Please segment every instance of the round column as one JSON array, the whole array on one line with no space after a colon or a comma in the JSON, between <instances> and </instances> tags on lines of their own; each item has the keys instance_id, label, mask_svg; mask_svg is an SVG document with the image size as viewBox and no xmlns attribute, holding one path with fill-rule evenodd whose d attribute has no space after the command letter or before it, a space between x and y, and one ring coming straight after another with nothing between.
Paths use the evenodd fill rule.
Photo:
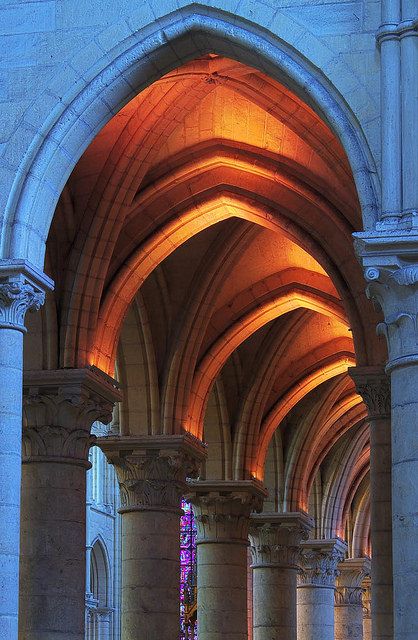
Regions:
<instances>
[{"instance_id":1,"label":"round column","mask_svg":"<svg viewBox=\"0 0 418 640\"><path fill-rule=\"evenodd\" d=\"M187 487L185 480L197 474L199 462L204 458L203 445L193 437L185 436L145 436L136 438L124 437L100 438L99 444L111 463L115 466L121 492L121 513L122 567L121 640L139 640L163 638L167 640L178 640L180 629L179 594L180 584L180 532L181 498Z\"/></svg>"},{"instance_id":2,"label":"round column","mask_svg":"<svg viewBox=\"0 0 418 640\"><path fill-rule=\"evenodd\" d=\"M187 498L192 503L197 527L197 568L198 620L199 640L248 640L247 603L247 560L248 532L251 512L262 508L262 501L266 494L259 483L251 481L232 482L226 481L201 481L189 484Z\"/></svg>"},{"instance_id":3,"label":"round column","mask_svg":"<svg viewBox=\"0 0 418 640\"><path fill-rule=\"evenodd\" d=\"M372 552L371 572L373 584L372 598L373 640L393 640L392 536L392 526L391 435L391 405L390 378L380 367L355 367L348 370L355 383L357 391L367 406L370 422L370 469L371 515L370 529Z\"/></svg>"},{"instance_id":4,"label":"round column","mask_svg":"<svg viewBox=\"0 0 418 640\"><path fill-rule=\"evenodd\" d=\"M378 331L385 336L388 344L389 358L386 370L391 375L392 441L392 521L394 637L398 640L416 640L418 636L418 608L411 605L411 595L418 591L418 546L416 542L418 519L418 443L417 438L418 416L418 398L417 394L418 376L418 264L410 262L411 255L417 255L418 249L412 240L405 244L393 235L390 240L373 237L363 239L364 247L360 250L364 256L363 261L366 265L365 276L369 283L367 293L384 312L384 321L378 325Z\"/></svg>"},{"instance_id":5,"label":"round column","mask_svg":"<svg viewBox=\"0 0 418 640\"><path fill-rule=\"evenodd\" d=\"M363 595L362 582L365 576L370 573L370 558L351 558L346 560L338 565L338 575L336 580L335 601L335 640L363 640L363 608L362 599Z\"/></svg>"},{"instance_id":6,"label":"round column","mask_svg":"<svg viewBox=\"0 0 418 640\"><path fill-rule=\"evenodd\" d=\"M303 550L303 560L302 569L298 577L297 600L297 637L305 640L334 640L334 601L335 581L338 574L337 565L343 558L347 547L345 543L338 539L330 540L311 540L302 544Z\"/></svg>"},{"instance_id":7,"label":"round column","mask_svg":"<svg viewBox=\"0 0 418 640\"><path fill-rule=\"evenodd\" d=\"M20 600L19 636L27 640L84 640L85 627L86 565L86 470L90 467L88 452L91 443L90 428L95 420L110 421L114 400L120 396L113 385L88 369L27 372L24 379L24 410L21 529Z\"/></svg>"},{"instance_id":8,"label":"round column","mask_svg":"<svg viewBox=\"0 0 418 640\"><path fill-rule=\"evenodd\" d=\"M29 270L27 265L12 261L0 260L0 523L0 637L9 640L17 640L18 636L19 564L20 530L21 453L22 410L23 335L26 330L24 326L25 313L29 310L38 310L43 303L45 296L38 283L43 280L42 275ZM44 285L49 289L53 284L45 277Z\"/></svg>"},{"instance_id":9,"label":"round column","mask_svg":"<svg viewBox=\"0 0 418 640\"><path fill-rule=\"evenodd\" d=\"M251 545L253 576L253 640L296 640L297 633L296 614L296 600L297 574L300 565L301 553L300 541L307 539L313 526L312 518L303 513L260 513L252 516L249 536Z\"/></svg>"}]
</instances>

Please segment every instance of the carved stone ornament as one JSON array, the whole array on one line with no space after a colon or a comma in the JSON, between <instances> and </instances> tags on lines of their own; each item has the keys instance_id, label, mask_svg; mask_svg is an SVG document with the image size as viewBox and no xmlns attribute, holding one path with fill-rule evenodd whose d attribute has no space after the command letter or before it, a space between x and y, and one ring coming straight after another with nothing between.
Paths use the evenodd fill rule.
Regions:
<instances>
[{"instance_id":1,"label":"carved stone ornament","mask_svg":"<svg viewBox=\"0 0 418 640\"><path fill-rule=\"evenodd\" d=\"M362 595L363 617L365 619L371 619L371 579L368 575L364 580L362 584Z\"/></svg>"},{"instance_id":2,"label":"carved stone ornament","mask_svg":"<svg viewBox=\"0 0 418 640\"><path fill-rule=\"evenodd\" d=\"M181 436L155 436L107 438L98 438L98 443L106 455L110 463L114 465L118 478L121 494L121 513L136 511L142 511L157 510L168 511L172 510L180 512L180 501L187 489L186 478L198 476L200 465L206 454L205 447L202 443L188 434Z\"/></svg>"},{"instance_id":3,"label":"carved stone ornament","mask_svg":"<svg viewBox=\"0 0 418 640\"><path fill-rule=\"evenodd\" d=\"M384 320L377 325L377 334L385 337L388 346L389 360L386 370L388 372L396 367L418 362L418 263L416 259L418 252L418 236L416 232L412 235L396 233L362 233L354 234L356 252L364 267L364 272L367 283L366 294L377 309L383 312Z\"/></svg>"},{"instance_id":4,"label":"carved stone ornament","mask_svg":"<svg viewBox=\"0 0 418 640\"><path fill-rule=\"evenodd\" d=\"M254 511L261 511L264 498L268 495L265 489L258 481L199 481L188 483L188 490L185 497L193 506L193 510L197 527L197 543L212 542L231 542L248 544L248 533L250 521L250 514Z\"/></svg>"},{"instance_id":5,"label":"carved stone ornament","mask_svg":"<svg viewBox=\"0 0 418 640\"><path fill-rule=\"evenodd\" d=\"M352 558L346 560L338 565L339 574L336 579L335 602L335 606L362 606L363 592L362 583L366 576L370 576L371 566L370 558Z\"/></svg>"},{"instance_id":6,"label":"carved stone ornament","mask_svg":"<svg viewBox=\"0 0 418 640\"><path fill-rule=\"evenodd\" d=\"M45 292L36 289L33 285L20 280L4 282L0 281L0 327L17 329L24 332L26 331L24 323L26 312L39 310L45 300Z\"/></svg>"},{"instance_id":7,"label":"carved stone ornament","mask_svg":"<svg viewBox=\"0 0 418 640\"><path fill-rule=\"evenodd\" d=\"M44 461L58 461L82 465L88 467L88 452L95 439L90 433L91 426L96 421L110 422L114 404L120 397L116 382L93 368L48 371L29 371L24 374L22 458L24 463Z\"/></svg>"},{"instance_id":8,"label":"carved stone ornament","mask_svg":"<svg viewBox=\"0 0 418 640\"><path fill-rule=\"evenodd\" d=\"M312 540L302 544L303 548L302 565L298 578L298 586L327 587L331 588L335 587L335 580L339 574L338 565L343 559L346 552L347 546L344 542L338 539L330 540Z\"/></svg>"},{"instance_id":9,"label":"carved stone ornament","mask_svg":"<svg viewBox=\"0 0 418 640\"><path fill-rule=\"evenodd\" d=\"M391 414L391 399L390 378L381 367L351 367L348 371L355 383L356 389L358 393L362 398L368 409L370 419L388 418Z\"/></svg>"},{"instance_id":10,"label":"carved stone ornament","mask_svg":"<svg viewBox=\"0 0 418 640\"><path fill-rule=\"evenodd\" d=\"M313 526L313 520L305 513L289 513L280 514L276 513L260 513L252 516L249 533L250 546L253 568L262 567L278 567L299 568L301 564L301 557L302 549L299 542L308 539L309 533Z\"/></svg>"}]
</instances>

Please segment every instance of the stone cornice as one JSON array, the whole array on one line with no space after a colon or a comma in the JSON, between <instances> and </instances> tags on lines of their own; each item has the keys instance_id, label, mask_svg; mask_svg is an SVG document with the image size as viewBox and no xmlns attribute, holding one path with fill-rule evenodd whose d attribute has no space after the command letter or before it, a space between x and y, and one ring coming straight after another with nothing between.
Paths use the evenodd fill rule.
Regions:
<instances>
[{"instance_id":1,"label":"stone cornice","mask_svg":"<svg viewBox=\"0 0 418 640\"><path fill-rule=\"evenodd\" d=\"M24 373L22 459L23 463L36 462L64 462L89 466L87 460L89 448L94 441L94 437L90 435L90 427L97 420L107 423L111 420L113 404L122 398L115 381L96 369L91 367L82 369L67 369L52 371L29 371Z\"/></svg>"},{"instance_id":2,"label":"stone cornice","mask_svg":"<svg viewBox=\"0 0 418 640\"><path fill-rule=\"evenodd\" d=\"M264 498L267 496L267 491L260 482L254 480L242 481L189 481L186 499L192 503L197 527L197 543L215 542L248 544L248 532L250 521L250 516L253 511L261 511Z\"/></svg>"},{"instance_id":3,"label":"stone cornice","mask_svg":"<svg viewBox=\"0 0 418 640\"><path fill-rule=\"evenodd\" d=\"M2 260L0 262L0 327L18 330L22 332L26 331L24 324L26 312L39 310L45 300L45 291L53 289L53 281L28 262L23 260Z\"/></svg>"},{"instance_id":4,"label":"stone cornice","mask_svg":"<svg viewBox=\"0 0 418 640\"><path fill-rule=\"evenodd\" d=\"M200 465L206 455L206 446L190 434L185 433L181 435L167 435L128 437L123 436L100 438L96 441L106 455L109 461L115 467L121 491L121 513L147 510L174 511L180 513L180 501L187 489L186 478L198 476Z\"/></svg>"},{"instance_id":5,"label":"stone cornice","mask_svg":"<svg viewBox=\"0 0 418 640\"><path fill-rule=\"evenodd\" d=\"M301 552L300 541L307 540L314 525L313 519L307 514L303 512L288 512L286 513L268 513L252 514L250 522L249 537L253 568L270 567L286 567L298 569L301 563Z\"/></svg>"},{"instance_id":6,"label":"stone cornice","mask_svg":"<svg viewBox=\"0 0 418 640\"><path fill-rule=\"evenodd\" d=\"M348 372L355 383L357 392L362 398L368 409L370 419L390 418L391 413L391 399L390 378L382 367L375 367L371 366L360 367L349 367Z\"/></svg>"},{"instance_id":7,"label":"stone cornice","mask_svg":"<svg viewBox=\"0 0 418 640\"><path fill-rule=\"evenodd\" d=\"M371 568L371 563L370 558L350 558L338 564L338 570L339 574L336 579L335 606L347 606L351 605L362 606L363 590L362 583L366 576L370 576Z\"/></svg>"},{"instance_id":8,"label":"stone cornice","mask_svg":"<svg viewBox=\"0 0 418 640\"><path fill-rule=\"evenodd\" d=\"M303 559L302 568L298 577L298 587L321 587L334 588L336 578L339 574L337 567L338 563L342 561L347 549L347 544L338 538L327 540L311 540L301 543L303 550Z\"/></svg>"}]
</instances>

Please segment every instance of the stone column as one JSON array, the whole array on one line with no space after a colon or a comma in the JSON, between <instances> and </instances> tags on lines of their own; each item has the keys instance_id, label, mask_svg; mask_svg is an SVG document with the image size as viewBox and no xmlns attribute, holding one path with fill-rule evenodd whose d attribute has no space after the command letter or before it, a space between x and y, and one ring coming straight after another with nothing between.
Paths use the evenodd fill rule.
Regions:
<instances>
[{"instance_id":1,"label":"stone column","mask_svg":"<svg viewBox=\"0 0 418 640\"><path fill-rule=\"evenodd\" d=\"M337 568L339 573L336 580L335 601L335 640L363 640L363 606L362 601L363 595L362 582L366 575L370 574L370 558L350 558L339 564Z\"/></svg>"},{"instance_id":2,"label":"stone column","mask_svg":"<svg viewBox=\"0 0 418 640\"><path fill-rule=\"evenodd\" d=\"M264 489L257 481L201 481L189 484L187 498L192 503L197 527L197 550L198 618L199 640L248 640L247 610L247 559L248 533L251 511L261 511L263 498L267 495Z\"/></svg>"},{"instance_id":3,"label":"stone column","mask_svg":"<svg viewBox=\"0 0 418 640\"><path fill-rule=\"evenodd\" d=\"M370 577L366 577L364 580L362 585L363 589L363 597L362 601L363 607L363 640L372 640L372 626L371 603L371 581Z\"/></svg>"},{"instance_id":4,"label":"stone column","mask_svg":"<svg viewBox=\"0 0 418 640\"><path fill-rule=\"evenodd\" d=\"M25 313L29 310L38 310L44 301L46 289L52 288L52 281L25 262L13 260L0 260L0 523L0 639L17 640L18 632L20 517L21 461L23 342Z\"/></svg>"},{"instance_id":5,"label":"stone column","mask_svg":"<svg viewBox=\"0 0 418 640\"><path fill-rule=\"evenodd\" d=\"M205 449L201 442L189 434L174 436L109 437L98 440L99 445L115 468L121 489L122 541L122 607L121 616L122 640L141 640L162 638L166 640L178 640L180 629L179 596L180 580L180 532L181 498L187 488L186 479L197 475L199 466L205 455Z\"/></svg>"},{"instance_id":6,"label":"stone column","mask_svg":"<svg viewBox=\"0 0 418 640\"><path fill-rule=\"evenodd\" d=\"M349 371L356 385L357 391L367 406L370 424L370 478L371 500L371 521L372 571L373 590L372 594L373 640L392 640L393 636L392 542L391 453L391 412L390 379L380 367L352 367Z\"/></svg>"},{"instance_id":7,"label":"stone column","mask_svg":"<svg viewBox=\"0 0 418 640\"><path fill-rule=\"evenodd\" d=\"M418 636L418 607L411 606L411 595L418 592L418 547L416 543L418 522L418 393L418 263L414 262L418 255L418 243L416 234L400 236L394 232L387 236L380 234L358 234L356 249L364 264L368 295L383 312L385 320L378 325L378 332L385 336L388 346L389 357L386 371L391 375L392 485L393 586L394 632L395 640L416 640Z\"/></svg>"},{"instance_id":8,"label":"stone column","mask_svg":"<svg viewBox=\"0 0 418 640\"><path fill-rule=\"evenodd\" d=\"M24 377L24 411L22 485L20 591L19 637L23 640L83 640L85 623L86 529L86 471L89 467L88 451L93 439L90 435L90 427L95 420L110 422L114 401L120 397L113 380L93 368L51 371L28 371Z\"/></svg>"},{"instance_id":9,"label":"stone column","mask_svg":"<svg viewBox=\"0 0 418 640\"><path fill-rule=\"evenodd\" d=\"M334 640L334 601L335 581L338 574L337 566L342 560L346 552L347 545L338 538L329 540L312 540L302 543L303 551L303 562L301 571L298 578L297 599L297 637L304 640Z\"/></svg>"},{"instance_id":10,"label":"stone column","mask_svg":"<svg viewBox=\"0 0 418 640\"><path fill-rule=\"evenodd\" d=\"M253 573L253 640L296 640L297 635L296 612L296 600L297 574L300 567L301 553L300 541L308 539L309 533L313 526L313 521L306 513L292 513L262 513L251 516L250 535Z\"/></svg>"}]
</instances>

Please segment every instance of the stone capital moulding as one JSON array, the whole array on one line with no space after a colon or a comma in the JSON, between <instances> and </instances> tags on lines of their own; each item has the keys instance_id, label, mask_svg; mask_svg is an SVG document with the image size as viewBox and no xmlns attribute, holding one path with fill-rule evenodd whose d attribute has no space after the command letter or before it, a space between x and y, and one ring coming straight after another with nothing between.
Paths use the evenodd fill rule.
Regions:
<instances>
[{"instance_id":1,"label":"stone capital moulding","mask_svg":"<svg viewBox=\"0 0 418 640\"><path fill-rule=\"evenodd\" d=\"M272 567L284 567L298 569L300 566L302 549L300 545L302 540L307 540L314 525L313 519L307 514L303 512L289 512L285 513L268 513L252 514L250 523L249 536L253 568Z\"/></svg>"},{"instance_id":2,"label":"stone capital moulding","mask_svg":"<svg viewBox=\"0 0 418 640\"><path fill-rule=\"evenodd\" d=\"M355 384L357 392L362 398L368 409L370 419L389 418L391 414L391 395L390 378L382 367L358 367L349 367L348 372Z\"/></svg>"},{"instance_id":3,"label":"stone capital moulding","mask_svg":"<svg viewBox=\"0 0 418 640\"><path fill-rule=\"evenodd\" d=\"M180 506L181 498L187 490L186 478L198 476L200 466L206 455L206 446L191 434L185 433L180 435L165 435L130 437L126 436L98 438L97 442L107 457L109 462L114 465L118 479L121 492L121 513L156 510L167 511L173 510L181 513Z\"/></svg>"},{"instance_id":4,"label":"stone capital moulding","mask_svg":"<svg viewBox=\"0 0 418 640\"><path fill-rule=\"evenodd\" d=\"M192 504L197 528L197 544L211 542L240 543L248 545L248 533L250 522L250 516L253 511L261 511L264 498L267 496L267 491L261 483L255 480L229 481L217 481L206 480L188 482L188 488L185 498Z\"/></svg>"},{"instance_id":5,"label":"stone capital moulding","mask_svg":"<svg viewBox=\"0 0 418 640\"><path fill-rule=\"evenodd\" d=\"M418 363L418 234L416 229L409 232L376 232L372 234L360 233L354 234L356 252L363 266L367 284L366 293L377 309L383 312L384 320L377 325L377 334L386 337L389 357L386 369L387 373L397 367Z\"/></svg>"},{"instance_id":6,"label":"stone capital moulding","mask_svg":"<svg viewBox=\"0 0 418 640\"><path fill-rule=\"evenodd\" d=\"M26 333L25 323L25 316L28 311L37 311L44 304L46 291L53 289L54 285L51 279L28 262L24 260L10 260L0 259L0 328L14 329Z\"/></svg>"},{"instance_id":7,"label":"stone capital moulding","mask_svg":"<svg viewBox=\"0 0 418 640\"><path fill-rule=\"evenodd\" d=\"M97 420L107 424L111 420L114 403L122 398L116 381L94 367L88 367L81 369L67 369L46 371L28 371L24 373L22 463L37 462L65 462L89 467L88 452L96 438L90 434L91 425Z\"/></svg>"},{"instance_id":8,"label":"stone capital moulding","mask_svg":"<svg viewBox=\"0 0 418 640\"><path fill-rule=\"evenodd\" d=\"M339 574L338 565L343 559L347 550L347 544L339 538L324 540L311 540L300 543L303 548L302 561L302 566L298 576L298 587L321 587L334 588L336 579Z\"/></svg>"},{"instance_id":9,"label":"stone capital moulding","mask_svg":"<svg viewBox=\"0 0 418 640\"><path fill-rule=\"evenodd\" d=\"M335 602L335 606L344 606L355 605L362 606L363 602L363 594L364 590L362 584L365 578L371 574L371 560L367 557L362 558L349 558L338 564L338 570L339 574L336 579Z\"/></svg>"}]
</instances>

